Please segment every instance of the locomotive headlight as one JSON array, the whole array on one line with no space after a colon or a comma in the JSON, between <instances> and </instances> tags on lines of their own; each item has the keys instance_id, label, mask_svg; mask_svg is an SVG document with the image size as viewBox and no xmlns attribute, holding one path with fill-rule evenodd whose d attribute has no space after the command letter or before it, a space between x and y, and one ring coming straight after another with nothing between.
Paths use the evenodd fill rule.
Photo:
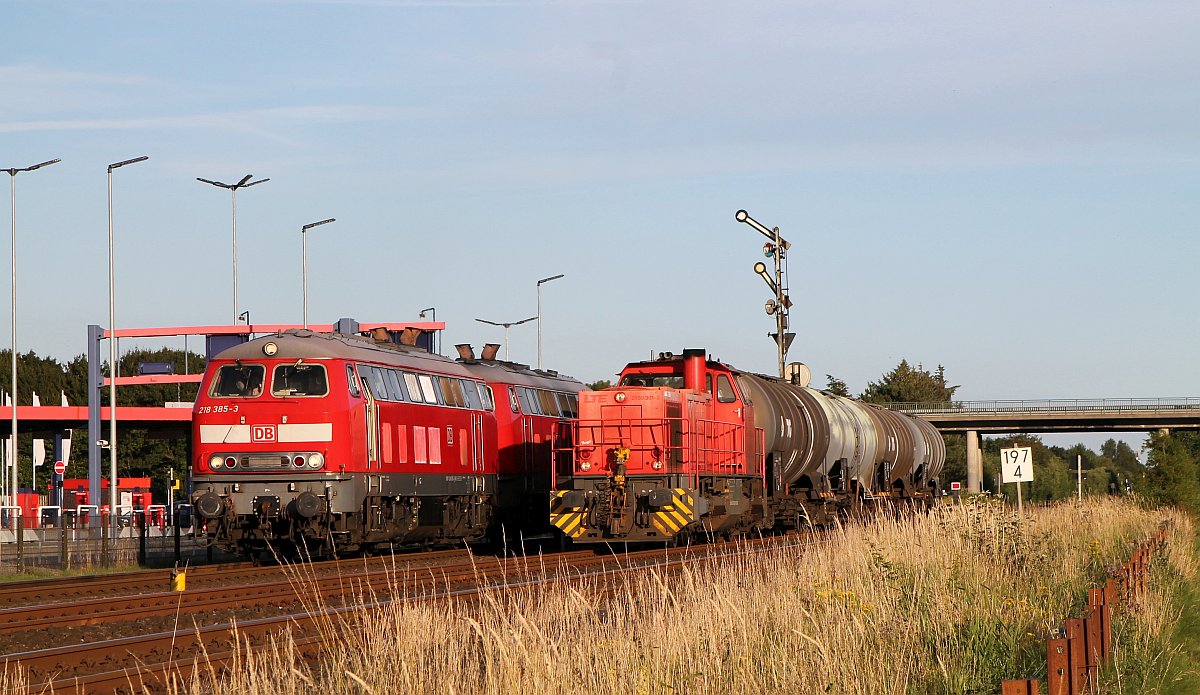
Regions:
<instances>
[{"instance_id":1,"label":"locomotive headlight","mask_svg":"<svg viewBox=\"0 0 1200 695\"><path fill-rule=\"evenodd\" d=\"M308 467L314 469L321 468L324 463L323 456L319 453L313 453L308 456L307 463Z\"/></svg>"},{"instance_id":2,"label":"locomotive headlight","mask_svg":"<svg viewBox=\"0 0 1200 695\"><path fill-rule=\"evenodd\" d=\"M622 392L618 392L614 397L615 402L621 403L626 400L626 394Z\"/></svg>"},{"instance_id":3,"label":"locomotive headlight","mask_svg":"<svg viewBox=\"0 0 1200 695\"><path fill-rule=\"evenodd\" d=\"M579 465L580 470L585 472L591 470L592 464L588 461L582 461Z\"/></svg>"},{"instance_id":4,"label":"locomotive headlight","mask_svg":"<svg viewBox=\"0 0 1200 695\"><path fill-rule=\"evenodd\" d=\"M264 344L262 348L263 353L268 357L273 356L277 353L278 347L276 343L272 342L267 342L269 343Z\"/></svg>"},{"instance_id":5,"label":"locomotive headlight","mask_svg":"<svg viewBox=\"0 0 1200 695\"><path fill-rule=\"evenodd\" d=\"M656 470L661 470L663 467L663 463L659 460L655 460L652 464L653 469Z\"/></svg>"},{"instance_id":6,"label":"locomotive headlight","mask_svg":"<svg viewBox=\"0 0 1200 695\"><path fill-rule=\"evenodd\" d=\"M223 465L223 461L222 457L213 455L210 459L209 464L210 468L214 470L219 470Z\"/></svg>"}]
</instances>

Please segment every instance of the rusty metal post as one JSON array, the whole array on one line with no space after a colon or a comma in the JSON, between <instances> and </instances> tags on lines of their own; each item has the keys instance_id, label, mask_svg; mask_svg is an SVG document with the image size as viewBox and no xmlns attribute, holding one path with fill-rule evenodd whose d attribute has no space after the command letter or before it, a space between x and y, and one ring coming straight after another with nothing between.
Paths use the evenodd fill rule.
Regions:
<instances>
[{"instance_id":1,"label":"rusty metal post","mask_svg":"<svg viewBox=\"0 0 1200 695\"><path fill-rule=\"evenodd\" d=\"M1070 655L1069 640L1063 639L1050 639L1046 641L1047 647L1047 673L1048 695L1075 695L1070 686Z\"/></svg>"},{"instance_id":2,"label":"rusty metal post","mask_svg":"<svg viewBox=\"0 0 1200 695\"><path fill-rule=\"evenodd\" d=\"M1098 611L1100 626L1100 642L1102 658L1106 664L1111 657L1112 643L1112 627L1111 622L1112 608L1108 603L1100 606Z\"/></svg>"},{"instance_id":3,"label":"rusty metal post","mask_svg":"<svg viewBox=\"0 0 1200 695\"><path fill-rule=\"evenodd\" d=\"M1068 645L1069 671L1071 694L1080 693L1085 686L1087 674L1087 657L1086 640L1083 620L1078 618L1071 618L1064 621Z\"/></svg>"},{"instance_id":4,"label":"rusty metal post","mask_svg":"<svg viewBox=\"0 0 1200 695\"><path fill-rule=\"evenodd\" d=\"M1092 609L1084 619L1085 653L1085 660L1089 681L1094 684L1099 683L1099 668L1103 658L1102 645L1102 625L1098 609Z\"/></svg>"},{"instance_id":5,"label":"rusty metal post","mask_svg":"<svg viewBox=\"0 0 1200 695\"><path fill-rule=\"evenodd\" d=\"M1002 688L1001 695L1040 695L1039 681L1036 679L1029 679L1025 680L1006 680L1002 682Z\"/></svg>"},{"instance_id":6,"label":"rusty metal post","mask_svg":"<svg viewBox=\"0 0 1200 695\"><path fill-rule=\"evenodd\" d=\"M1119 604L1119 588L1117 580L1115 577L1109 577L1106 582L1104 589L1104 602L1106 605L1113 606Z\"/></svg>"}]
</instances>

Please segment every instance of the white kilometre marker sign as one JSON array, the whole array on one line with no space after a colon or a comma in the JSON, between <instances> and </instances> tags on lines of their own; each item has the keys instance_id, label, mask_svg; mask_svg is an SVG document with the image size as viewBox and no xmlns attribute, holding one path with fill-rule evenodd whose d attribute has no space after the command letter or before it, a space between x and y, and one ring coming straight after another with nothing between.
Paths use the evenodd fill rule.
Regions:
<instances>
[{"instance_id":1,"label":"white kilometre marker sign","mask_svg":"<svg viewBox=\"0 0 1200 695\"><path fill-rule=\"evenodd\" d=\"M1001 484L1016 483L1017 489L1018 511L1023 513L1023 507L1021 483L1033 481L1033 466L1032 451L1030 447L1015 447L1001 450Z\"/></svg>"}]
</instances>

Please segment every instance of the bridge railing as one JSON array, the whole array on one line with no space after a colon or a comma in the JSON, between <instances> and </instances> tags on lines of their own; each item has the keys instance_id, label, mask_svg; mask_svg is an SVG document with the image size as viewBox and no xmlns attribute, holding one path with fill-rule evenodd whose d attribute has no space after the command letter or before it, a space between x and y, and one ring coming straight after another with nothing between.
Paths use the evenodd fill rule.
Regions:
<instances>
[{"instance_id":1,"label":"bridge railing","mask_svg":"<svg viewBox=\"0 0 1200 695\"><path fill-rule=\"evenodd\" d=\"M912 414L960 414L1010 413L1099 412L1156 412L1189 409L1200 410L1200 397L1181 397L1177 398L1074 399L956 401L936 403L899 403L887 404L888 408Z\"/></svg>"}]
</instances>

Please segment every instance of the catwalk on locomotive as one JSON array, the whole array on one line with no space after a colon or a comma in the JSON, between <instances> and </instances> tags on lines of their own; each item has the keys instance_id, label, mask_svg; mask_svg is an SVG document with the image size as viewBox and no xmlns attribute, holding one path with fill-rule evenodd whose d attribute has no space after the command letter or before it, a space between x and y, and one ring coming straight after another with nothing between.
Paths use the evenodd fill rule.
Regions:
<instances>
[{"instance_id":1,"label":"catwalk on locomotive","mask_svg":"<svg viewBox=\"0 0 1200 695\"><path fill-rule=\"evenodd\" d=\"M352 321L346 334L292 330L251 340L220 353L208 365L193 411L192 500L202 536L232 551L253 555L266 551L291 552L302 546L308 553L369 551L392 547L447 546L490 539L515 539L553 532L545 516L545 500L550 491L556 423L574 417L582 384L575 379L494 359L499 346L489 343L477 359L469 346L459 346L461 358L455 361L416 346L417 330L360 335Z\"/></svg>"},{"instance_id":2,"label":"catwalk on locomotive","mask_svg":"<svg viewBox=\"0 0 1200 695\"><path fill-rule=\"evenodd\" d=\"M705 350L685 350L682 355L660 354L659 359L626 365L615 387L579 394L579 418L559 441L568 442L570 457L562 457L550 503L550 521L576 543L680 541L700 537L725 537L826 523L884 499L926 502L939 494L939 478L945 459L945 442L929 422L871 404L807 387L806 369L794 369L795 377L787 380L745 372L707 357Z\"/></svg>"}]
</instances>

